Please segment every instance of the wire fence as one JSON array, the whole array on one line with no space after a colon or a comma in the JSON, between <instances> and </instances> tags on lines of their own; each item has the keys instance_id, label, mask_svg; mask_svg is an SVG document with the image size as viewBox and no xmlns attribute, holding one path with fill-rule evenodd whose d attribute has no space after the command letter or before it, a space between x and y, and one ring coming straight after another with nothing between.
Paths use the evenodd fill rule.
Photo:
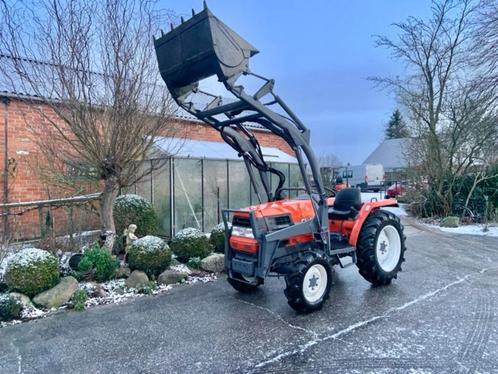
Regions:
<instances>
[{"instance_id":1,"label":"wire fence","mask_svg":"<svg viewBox=\"0 0 498 374\"><path fill-rule=\"evenodd\" d=\"M0 228L1 242L13 244L19 241L34 240L53 242L58 238L67 239L58 245L74 246L87 232L98 228L98 209L100 201L100 193L71 197L67 198L0 204L0 215L2 223Z\"/></svg>"}]
</instances>

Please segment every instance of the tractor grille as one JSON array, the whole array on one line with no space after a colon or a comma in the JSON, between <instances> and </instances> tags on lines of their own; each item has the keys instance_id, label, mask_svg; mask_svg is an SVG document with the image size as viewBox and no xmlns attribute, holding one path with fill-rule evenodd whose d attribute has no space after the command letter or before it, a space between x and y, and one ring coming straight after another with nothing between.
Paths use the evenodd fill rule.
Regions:
<instances>
[{"instance_id":1,"label":"tractor grille","mask_svg":"<svg viewBox=\"0 0 498 374\"><path fill-rule=\"evenodd\" d=\"M232 221L232 225L234 226L245 227L251 227L249 217L238 216L234 216Z\"/></svg>"},{"instance_id":2,"label":"tractor grille","mask_svg":"<svg viewBox=\"0 0 498 374\"><path fill-rule=\"evenodd\" d=\"M287 215L285 216L281 216L275 217L275 222L277 226L287 226L291 224L291 220L289 215L288 217Z\"/></svg>"}]
</instances>

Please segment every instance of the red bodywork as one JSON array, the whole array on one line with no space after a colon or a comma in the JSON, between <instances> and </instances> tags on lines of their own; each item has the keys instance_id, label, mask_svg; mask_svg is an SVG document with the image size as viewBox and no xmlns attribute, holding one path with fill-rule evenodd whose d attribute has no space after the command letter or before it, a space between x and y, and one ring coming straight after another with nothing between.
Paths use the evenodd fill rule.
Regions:
<instances>
[{"instance_id":1,"label":"red bodywork","mask_svg":"<svg viewBox=\"0 0 498 374\"><path fill-rule=\"evenodd\" d=\"M292 222L296 223L311 219L315 216L310 200L282 200L253 206L242 210L254 210L256 218L258 218L287 215L290 214ZM340 233L348 239L350 245L355 247L363 224L371 212L382 207L397 206L397 201L394 199L386 199L384 200L367 202L363 203L360 211L355 219L341 220L329 220L329 229L331 233ZM230 246L236 250L248 253L256 253L259 247L259 245L256 239L237 236L230 236ZM308 242L313 240L313 233L304 234L288 238L287 246L293 246L299 243ZM327 198L328 206L332 206L334 202L334 198ZM237 212L235 215L249 217L242 212Z\"/></svg>"}]
</instances>

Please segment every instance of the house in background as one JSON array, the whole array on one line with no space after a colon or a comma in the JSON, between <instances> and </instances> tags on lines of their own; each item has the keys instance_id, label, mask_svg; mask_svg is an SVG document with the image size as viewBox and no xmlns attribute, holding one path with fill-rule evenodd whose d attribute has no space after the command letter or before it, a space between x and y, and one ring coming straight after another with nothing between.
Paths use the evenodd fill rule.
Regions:
<instances>
[{"instance_id":1,"label":"house in background","mask_svg":"<svg viewBox=\"0 0 498 374\"><path fill-rule=\"evenodd\" d=\"M388 139L383 141L365 160L362 164L379 164L383 165L385 174L385 180L387 183L395 181L403 181L406 177L406 170L410 164L410 158L408 154L411 146L411 138L400 138L398 139Z\"/></svg>"}]
</instances>

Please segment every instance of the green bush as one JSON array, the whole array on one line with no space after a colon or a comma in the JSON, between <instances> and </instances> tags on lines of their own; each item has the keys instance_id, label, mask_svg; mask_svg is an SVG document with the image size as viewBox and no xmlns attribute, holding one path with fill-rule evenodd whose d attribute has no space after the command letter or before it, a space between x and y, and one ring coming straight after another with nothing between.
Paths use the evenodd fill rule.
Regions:
<instances>
[{"instance_id":1,"label":"green bush","mask_svg":"<svg viewBox=\"0 0 498 374\"><path fill-rule=\"evenodd\" d=\"M215 252L220 253L224 253L225 245L225 228L223 223L220 223L213 228L209 239L210 244L213 246Z\"/></svg>"},{"instance_id":2,"label":"green bush","mask_svg":"<svg viewBox=\"0 0 498 374\"><path fill-rule=\"evenodd\" d=\"M77 289L79 290L76 290L71 299L72 304L74 309L78 311L83 311L85 308L85 302L87 301L88 297L87 293L86 291L82 289Z\"/></svg>"},{"instance_id":3,"label":"green bush","mask_svg":"<svg viewBox=\"0 0 498 374\"><path fill-rule=\"evenodd\" d=\"M131 224L137 225L137 229L135 233L138 237L148 235L154 234L157 232L158 224L158 219L152 206L146 199L140 196L132 194L126 194L120 196L115 200L113 214L116 230L118 240L122 240L123 231Z\"/></svg>"},{"instance_id":4,"label":"green bush","mask_svg":"<svg viewBox=\"0 0 498 374\"><path fill-rule=\"evenodd\" d=\"M179 261L186 262L193 257L200 257L201 259L209 255L212 251L212 246L204 233L197 229L193 228L185 228L177 233L170 243L172 251L177 257Z\"/></svg>"},{"instance_id":5,"label":"green bush","mask_svg":"<svg viewBox=\"0 0 498 374\"><path fill-rule=\"evenodd\" d=\"M78 266L80 272L85 273L89 273L90 271L94 271L94 277L97 282L104 282L113 278L116 270L119 266L119 261L115 260L109 252L105 249L101 248L98 244L94 244L86 251Z\"/></svg>"},{"instance_id":6,"label":"green bush","mask_svg":"<svg viewBox=\"0 0 498 374\"><path fill-rule=\"evenodd\" d=\"M188 260L187 264L190 268L197 269L199 269L202 261L200 257L192 257Z\"/></svg>"},{"instance_id":7,"label":"green bush","mask_svg":"<svg viewBox=\"0 0 498 374\"><path fill-rule=\"evenodd\" d=\"M8 321L19 317L22 309L21 303L15 298L7 294L0 294L0 321Z\"/></svg>"},{"instance_id":8,"label":"green bush","mask_svg":"<svg viewBox=\"0 0 498 374\"><path fill-rule=\"evenodd\" d=\"M169 246L160 238L150 235L136 240L129 246L127 258L130 270L140 270L145 272L149 276L156 276L168 268L171 262L172 255Z\"/></svg>"},{"instance_id":9,"label":"green bush","mask_svg":"<svg viewBox=\"0 0 498 374\"><path fill-rule=\"evenodd\" d=\"M57 258L52 255L48 252L37 248L24 248L9 259L5 275L6 282L10 289L24 294L30 297L32 297L56 285L59 280L59 267Z\"/></svg>"},{"instance_id":10,"label":"green bush","mask_svg":"<svg viewBox=\"0 0 498 374\"><path fill-rule=\"evenodd\" d=\"M157 285L155 282L151 281L149 281L148 284L142 287L138 290L139 293L147 295L151 295L157 289Z\"/></svg>"}]
</instances>

